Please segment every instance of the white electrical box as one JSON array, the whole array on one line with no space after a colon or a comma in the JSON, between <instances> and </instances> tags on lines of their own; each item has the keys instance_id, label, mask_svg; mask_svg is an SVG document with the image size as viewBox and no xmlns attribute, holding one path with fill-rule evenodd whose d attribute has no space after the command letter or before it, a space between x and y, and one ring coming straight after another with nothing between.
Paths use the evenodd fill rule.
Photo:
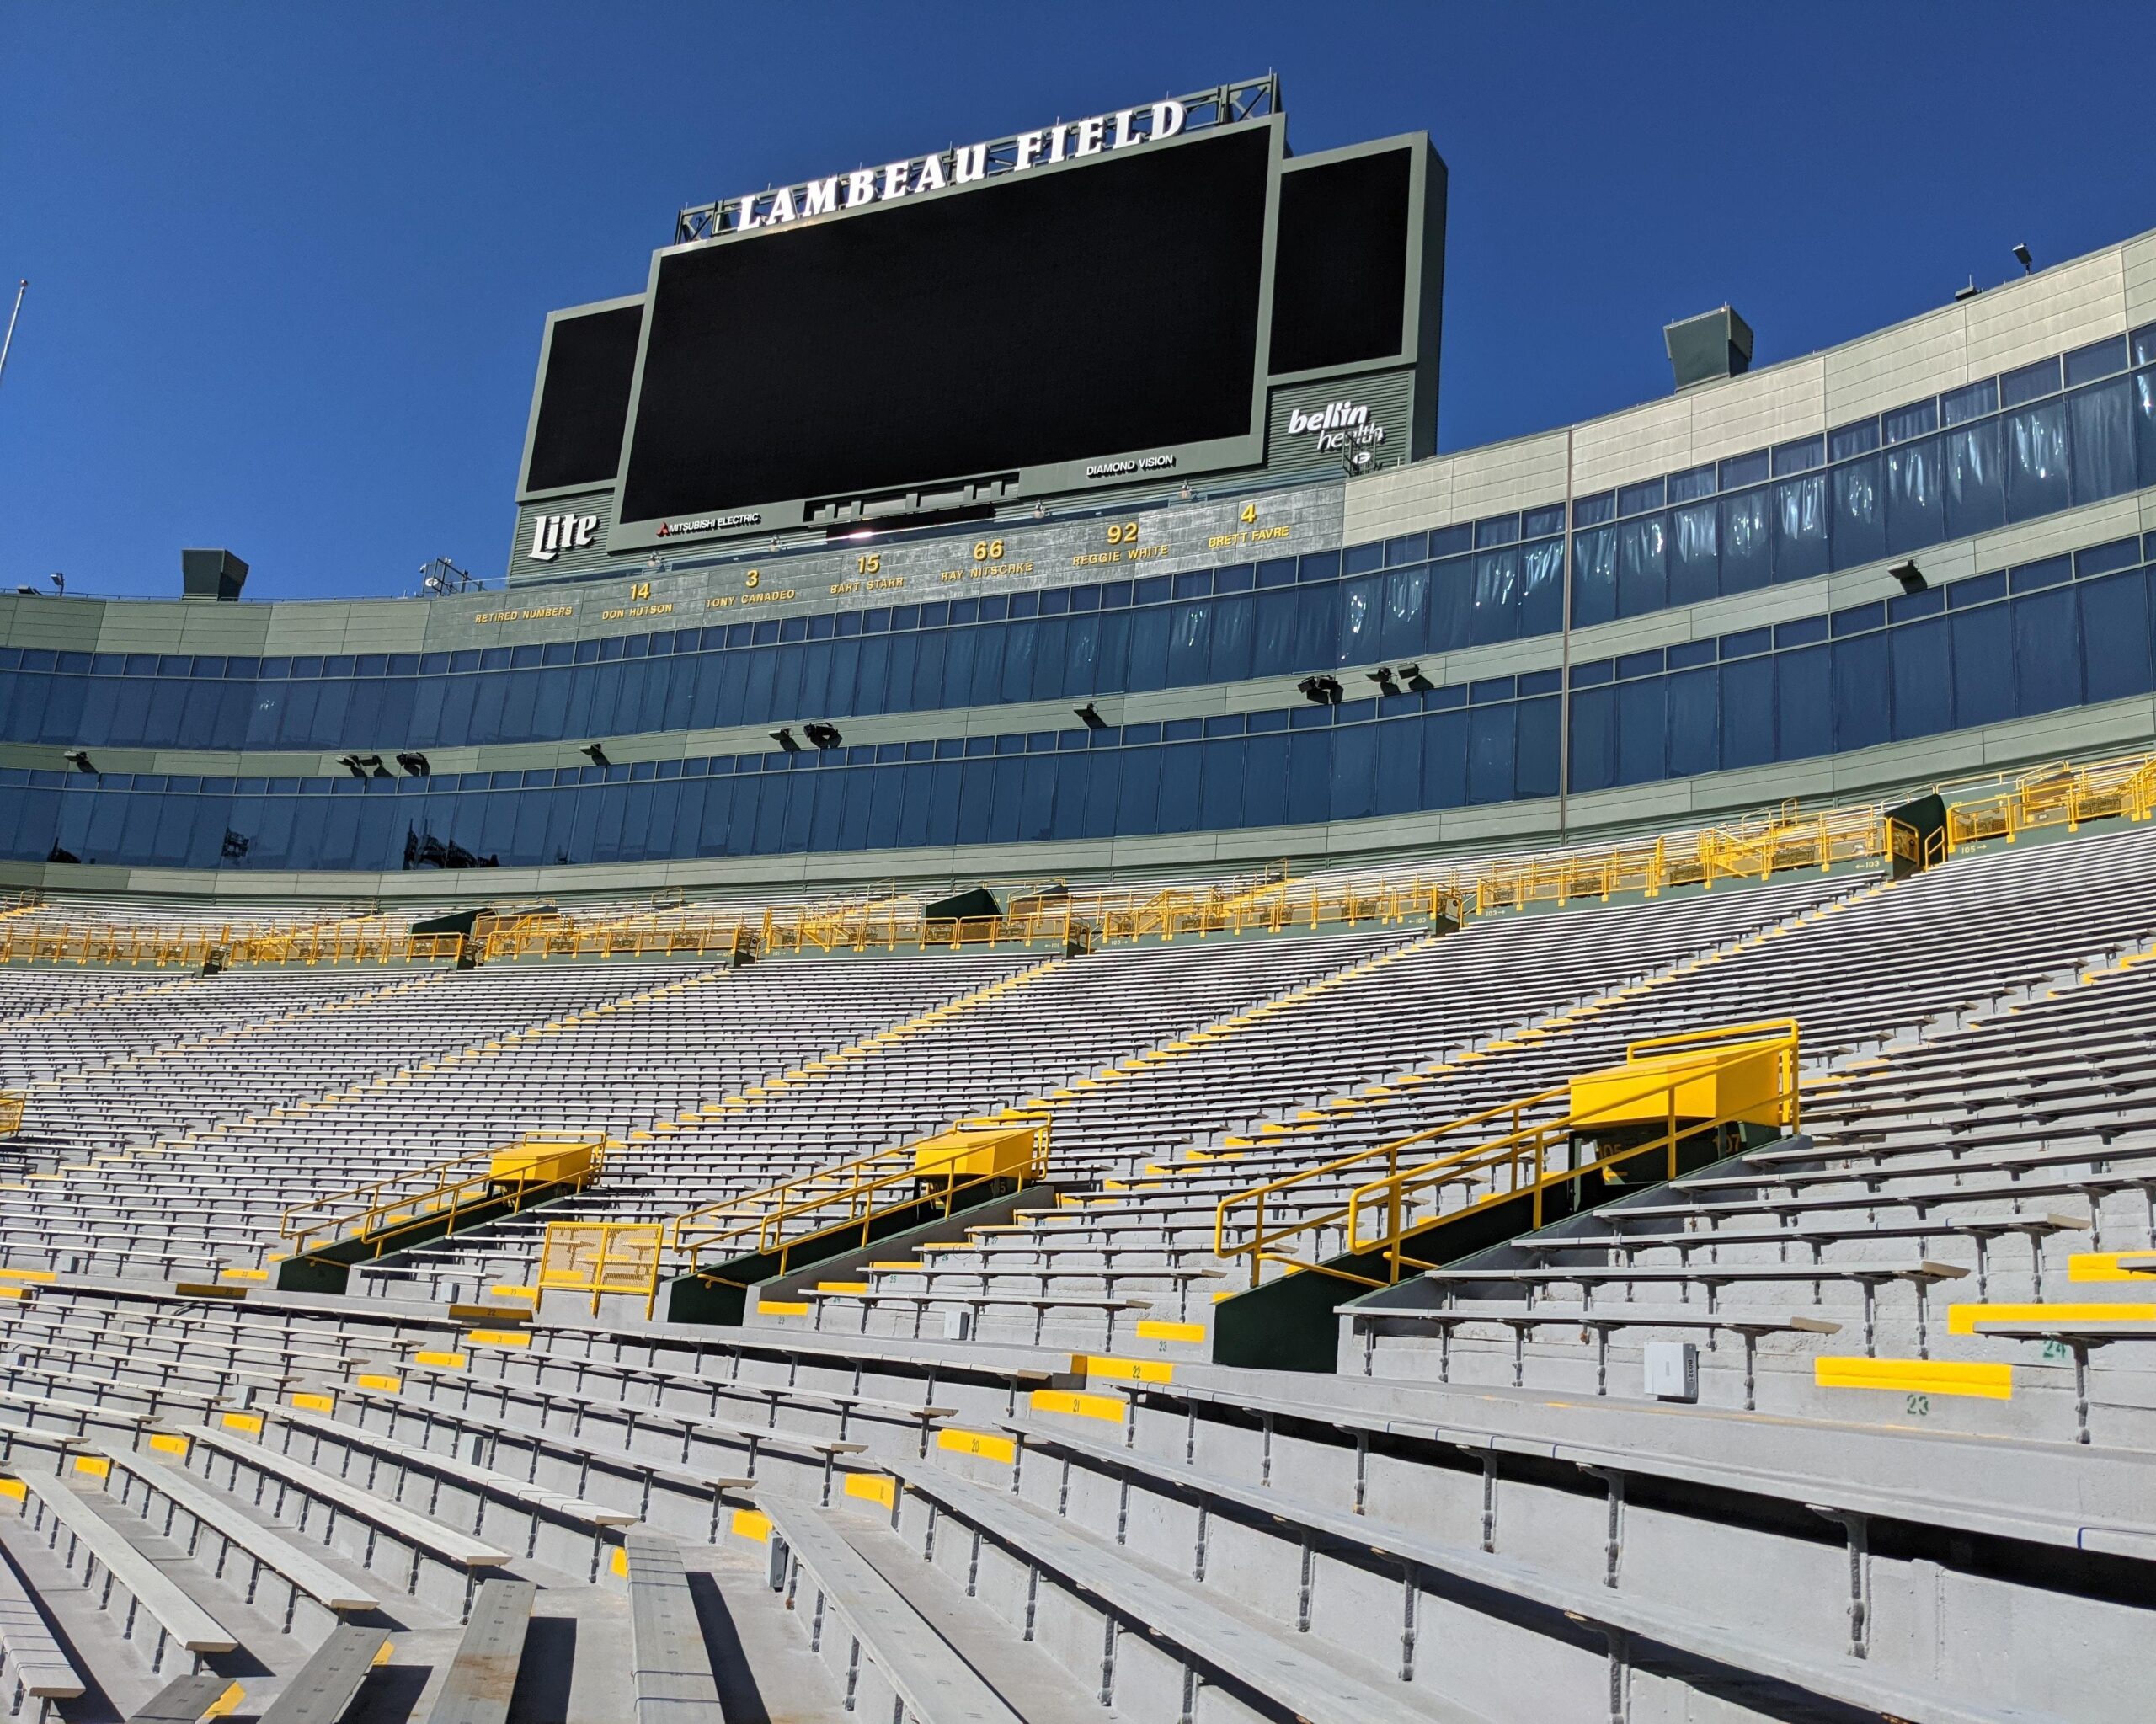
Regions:
<instances>
[{"instance_id":1,"label":"white electrical box","mask_svg":"<svg viewBox=\"0 0 2156 1724\"><path fill-rule=\"evenodd\" d=\"M1645 1346L1645 1390L1649 1397L1694 1403L1698 1398L1698 1348L1689 1342L1652 1342Z\"/></svg>"},{"instance_id":2,"label":"white electrical box","mask_svg":"<svg viewBox=\"0 0 2156 1724\"><path fill-rule=\"evenodd\" d=\"M956 1341L970 1340L973 1313L967 1310L947 1310L943 1314L943 1339Z\"/></svg>"}]
</instances>

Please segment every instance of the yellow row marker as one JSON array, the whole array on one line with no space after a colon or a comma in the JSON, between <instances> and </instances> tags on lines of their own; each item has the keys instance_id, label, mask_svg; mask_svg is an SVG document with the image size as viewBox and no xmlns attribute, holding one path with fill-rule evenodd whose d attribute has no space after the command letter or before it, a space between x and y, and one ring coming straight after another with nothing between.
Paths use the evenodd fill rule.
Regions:
<instances>
[{"instance_id":1,"label":"yellow row marker","mask_svg":"<svg viewBox=\"0 0 2156 1724\"><path fill-rule=\"evenodd\" d=\"M937 1441L939 1448L956 1453L974 1455L1008 1465L1015 1462L1016 1447L1014 1441L1008 1438L959 1428L945 1428L938 1432Z\"/></svg>"},{"instance_id":2,"label":"yellow row marker","mask_svg":"<svg viewBox=\"0 0 2156 1724\"><path fill-rule=\"evenodd\" d=\"M858 1295L867 1294L870 1285L866 1282L841 1281L819 1282L817 1290L821 1293Z\"/></svg>"},{"instance_id":3,"label":"yellow row marker","mask_svg":"<svg viewBox=\"0 0 2156 1724\"><path fill-rule=\"evenodd\" d=\"M2075 1283L2137 1283L2147 1287L2156 1287L2156 1252L2146 1250L2114 1252L2085 1252L2072 1254L2069 1258L2069 1281ZM2128 1266L2137 1264L2143 1266L2139 1273Z\"/></svg>"},{"instance_id":4,"label":"yellow row marker","mask_svg":"<svg viewBox=\"0 0 2156 1724\"><path fill-rule=\"evenodd\" d=\"M357 1374L355 1380L357 1386L365 1389L391 1393L401 1392L403 1380L401 1376L388 1374L371 1373Z\"/></svg>"},{"instance_id":5,"label":"yellow row marker","mask_svg":"<svg viewBox=\"0 0 2156 1724\"><path fill-rule=\"evenodd\" d=\"M897 1481L888 1476L878 1474L851 1474L846 1476L843 1490L845 1495L873 1502L887 1509L894 1507Z\"/></svg>"},{"instance_id":6,"label":"yellow row marker","mask_svg":"<svg viewBox=\"0 0 2156 1724\"><path fill-rule=\"evenodd\" d=\"M1848 1357L1815 1358L1815 1383L1819 1387L1876 1390L1891 1392L2005 1400L2012 1397L2012 1367L2001 1364Z\"/></svg>"},{"instance_id":7,"label":"yellow row marker","mask_svg":"<svg viewBox=\"0 0 2156 1724\"><path fill-rule=\"evenodd\" d=\"M0 1497L19 1502L26 1500L27 1490L23 1480L13 1478L0 1478Z\"/></svg>"},{"instance_id":8,"label":"yellow row marker","mask_svg":"<svg viewBox=\"0 0 2156 1724\"><path fill-rule=\"evenodd\" d=\"M74 1458L73 1469L76 1472L94 1477L104 1478L109 1476L112 1463L105 1457L99 1455L81 1455Z\"/></svg>"},{"instance_id":9,"label":"yellow row marker","mask_svg":"<svg viewBox=\"0 0 2156 1724\"><path fill-rule=\"evenodd\" d=\"M1090 1418L1117 1424L1123 1423L1126 1415L1126 1403L1118 1397L1065 1390L1041 1390L1032 1391L1029 1403L1034 1411Z\"/></svg>"},{"instance_id":10,"label":"yellow row marker","mask_svg":"<svg viewBox=\"0 0 2156 1724\"><path fill-rule=\"evenodd\" d=\"M809 1304L805 1301L760 1300L756 1308L760 1315L787 1316L806 1316L809 1310Z\"/></svg>"},{"instance_id":11,"label":"yellow row marker","mask_svg":"<svg viewBox=\"0 0 2156 1724\"><path fill-rule=\"evenodd\" d=\"M2034 1324L2050 1322L2074 1326L2129 1321L2156 1321L2156 1305L2121 1303L2082 1303L1987 1304L1964 1302L1949 1305L1948 1332L1956 1335L1973 1335L1978 1321Z\"/></svg>"},{"instance_id":12,"label":"yellow row marker","mask_svg":"<svg viewBox=\"0 0 2156 1724\"><path fill-rule=\"evenodd\" d=\"M221 1415L221 1422L227 1428L259 1434L263 1428L264 1421L260 1414L227 1411Z\"/></svg>"},{"instance_id":13,"label":"yellow row marker","mask_svg":"<svg viewBox=\"0 0 2156 1724\"><path fill-rule=\"evenodd\" d=\"M335 1407L335 1398L334 1395L309 1392L295 1392L291 1398L291 1405L298 1409L325 1413L334 1413Z\"/></svg>"},{"instance_id":14,"label":"yellow row marker","mask_svg":"<svg viewBox=\"0 0 2156 1724\"><path fill-rule=\"evenodd\" d=\"M1205 1330L1199 1324L1156 1320L1139 1320L1136 1326L1136 1335L1140 1339L1180 1342L1198 1342L1205 1340Z\"/></svg>"},{"instance_id":15,"label":"yellow row marker","mask_svg":"<svg viewBox=\"0 0 2156 1724\"><path fill-rule=\"evenodd\" d=\"M731 1519L731 1530L734 1535L760 1542L768 1542L772 1524L767 1516L751 1509L734 1509Z\"/></svg>"},{"instance_id":16,"label":"yellow row marker","mask_svg":"<svg viewBox=\"0 0 2156 1724\"><path fill-rule=\"evenodd\" d=\"M455 1369L463 1369L467 1363L467 1357L463 1353L436 1350L419 1350L414 1356L416 1363L422 1365Z\"/></svg>"},{"instance_id":17,"label":"yellow row marker","mask_svg":"<svg viewBox=\"0 0 2156 1724\"><path fill-rule=\"evenodd\" d=\"M528 1348L531 1342L529 1334L520 1331L486 1329L477 1329L467 1332L460 1338L467 1346L482 1346L500 1348Z\"/></svg>"},{"instance_id":18,"label":"yellow row marker","mask_svg":"<svg viewBox=\"0 0 2156 1724\"><path fill-rule=\"evenodd\" d=\"M184 1458L190 1452L191 1444L186 1437L168 1433L152 1433L148 1438L150 1447L157 1452L170 1454Z\"/></svg>"},{"instance_id":19,"label":"yellow row marker","mask_svg":"<svg viewBox=\"0 0 2156 1724\"><path fill-rule=\"evenodd\" d=\"M1166 1384L1173 1380L1174 1363L1163 1360L1129 1359L1098 1355L1073 1355L1072 1370L1104 1380Z\"/></svg>"}]
</instances>

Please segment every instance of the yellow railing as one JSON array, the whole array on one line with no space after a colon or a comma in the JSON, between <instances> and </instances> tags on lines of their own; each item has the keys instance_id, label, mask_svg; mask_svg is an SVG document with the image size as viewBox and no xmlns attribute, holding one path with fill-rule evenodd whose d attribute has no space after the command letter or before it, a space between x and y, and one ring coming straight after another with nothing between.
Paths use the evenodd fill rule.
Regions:
<instances>
[{"instance_id":1,"label":"yellow railing","mask_svg":"<svg viewBox=\"0 0 2156 1724\"><path fill-rule=\"evenodd\" d=\"M200 926L171 928L81 926L56 928L0 926L0 963L28 963L202 968L214 958L223 964L291 963L315 964L445 961L458 958L465 942L457 935L414 935L382 922L348 922L288 929Z\"/></svg>"},{"instance_id":2,"label":"yellow railing","mask_svg":"<svg viewBox=\"0 0 2156 1724\"><path fill-rule=\"evenodd\" d=\"M980 1194L995 1181L1014 1178L1028 1184L1046 1176L1049 1131L1045 1117L1027 1114L1000 1120L969 1121L955 1131L826 1167L739 1198L726 1199L676 1216L670 1225L670 1242L693 1273L706 1257L774 1255L778 1265L760 1273L783 1274L791 1255L804 1244L848 1229L862 1229L897 1211L938 1204L947 1217L964 1198Z\"/></svg>"},{"instance_id":3,"label":"yellow railing","mask_svg":"<svg viewBox=\"0 0 2156 1724\"><path fill-rule=\"evenodd\" d=\"M536 1286L542 1297L550 1289L589 1294L591 1316L598 1316L602 1295L611 1294L643 1297L647 1320L652 1316L661 1268L664 1228L659 1222L551 1222L546 1227Z\"/></svg>"},{"instance_id":4,"label":"yellow railing","mask_svg":"<svg viewBox=\"0 0 2156 1724\"><path fill-rule=\"evenodd\" d=\"M1064 887L1050 899L1036 880L1005 894L1018 910L994 918L929 921L884 882L851 900L691 915L656 902L580 923L571 912L510 907L475 938L481 958L707 956L1109 943L1390 923L1639 894L1887 859L1897 841L1876 801L1805 813L1793 803L1723 825L1641 841L1487 862L1469 875L1408 875L1356 885L1327 885L1282 877L1229 888ZM467 942L458 935L412 935L377 917L282 927L203 924L170 927L39 926L40 899L29 896L0 913L0 962L200 968L205 964L423 963L458 959ZM2156 754L2143 753L2076 767L2064 762L2017 775L1945 782L1935 787L1948 803L1946 834L1923 856L1929 865L1960 846L2103 817L2145 821L2156 809Z\"/></svg>"},{"instance_id":5,"label":"yellow railing","mask_svg":"<svg viewBox=\"0 0 2156 1724\"><path fill-rule=\"evenodd\" d=\"M1798 1129L1798 1027L1793 1020L1774 1020L1634 1042L1626 1049L1626 1067L1557 1085L1234 1193L1216 1207L1214 1252L1221 1259L1246 1258L1249 1286L1257 1286L1267 1262L1324 1273L1372 1287L1398 1281L1406 1268L1426 1267L1406 1253L1403 1242L1443 1221L1524 1195L1530 1198L1530 1228L1543 1225L1543 1195L1554 1185L1660 1154L1664 1177L1674 1177L1681 1144L1739 1121L1757 1121L1763 1112L1785 1133ZM1700 1086L1740 1069L1760 1092L1727 1105L1700 1102ZM1341 1236L1337 1256L1384 1254L1383 1277L1327 1264L1320 1258L1321 1241L1332 1231ZM1473 1194L1454 1209L1438 1209L1447 1187L1470 1187ZM1287 1195L1314 1188L1321 1193L1316 1211L1304 1209ZM1598 1138L1629 1127L1615 1146L1604 1150ZM1465 1137L1476 1140L1465 1147L1428 1153ZM1345 1198L1327 1196L1353 1178Z\"/></svg>"},{"instance_id":6,"label":"yellow railing","mask_svg":"<svg viewBox=\"0 0 2156 1724\"><path fill-rule=\"evenodd\" d=\"M1476 878L1472 893L1477 914L1541 903L1561 905L1579 898L1601 899L1633 891L1652 897L1668 889L1694 885L1710 888L1720 880L1763 879L1796 867L1829 870L1835 866L1882 859L1888 852L1887 822L1876 809L1859 808L1802 815L1790 809L1727 826L1642 842L1490 865Z\"/></svg>"},{"instance_id":7,"label":"yellow railing","mask_svg":"<svg viewBox=\"0 0 2156 1724\"><path fill-rule=\"evenodd\" d=\"M24 1120L27 1098L24 1092L0 1092L0 1138L13 1137L19 1132Z\"/></svg>"},{"instance_id":8,"label":"yellow railing","mask_svg":"<svg viewBox=\"0 0 2156 1724\"><path fill-rule=\"evenodd\" d=\"M2086 819L2121 817L2131 822L2145 821L2156 809L2156 755L2137 755L2077 767L2061 762L2025 772L1990 796L1955 801L1946 809L1948 850L1988 841L2015 841L2023 832L2057 825L2073 831Z\"/></svg>"},{"instance_id":9,"label":"yellow railing","mask_svg":"<svg viewBox=\"0 0 2156 1724\"><path fill-rule=\"evenodd\" d=\"M478 1151L405 1172L288 1208L280 1219L280 1234L293 1256L363 1240L376 1257L408 1234L440 1222L453 1231L464 1212L483 1208L489 1215L513 1212L540 1197L558 1195L563 1187L579 1191L597 1177L603 1166L606 1140L600 1136L557 1138L528 1135L515 1145Z\"/></svg>"}]
</instances>

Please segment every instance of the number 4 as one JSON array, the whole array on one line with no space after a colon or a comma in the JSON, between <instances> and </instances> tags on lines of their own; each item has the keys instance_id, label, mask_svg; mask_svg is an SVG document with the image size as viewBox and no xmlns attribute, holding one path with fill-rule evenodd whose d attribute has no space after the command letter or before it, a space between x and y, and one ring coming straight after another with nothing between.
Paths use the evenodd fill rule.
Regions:
<instances>
[{"instance_id":1,"label":"number 4","mask_svg":"<svg viewBox=\"0 0 2156 1724\"><path fill-rule=\"evenodd\" d=\"M1239 517L1241 522L1246 525L1255 523L1257 518L1257 509L1254 503L1244 504L1241 509Z\"/></svg>"}]
</instances>

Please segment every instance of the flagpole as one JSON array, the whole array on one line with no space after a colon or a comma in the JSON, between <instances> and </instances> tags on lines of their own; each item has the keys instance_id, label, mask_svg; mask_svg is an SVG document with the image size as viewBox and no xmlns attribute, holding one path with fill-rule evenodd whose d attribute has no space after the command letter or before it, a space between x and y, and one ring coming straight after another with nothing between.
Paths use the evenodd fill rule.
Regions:
<instances>
[{"instance_id":1,"label":"flagpole","mask_svg":"<svg viewBox=\"0 0 2156 1724\"><path fill-rule=\"evenodd\" d=\"M0 376L4 376L5 367L28 285L27 278L19 280L19 287L4 339L0 339Z\"/></svg>"}]
</instances>

